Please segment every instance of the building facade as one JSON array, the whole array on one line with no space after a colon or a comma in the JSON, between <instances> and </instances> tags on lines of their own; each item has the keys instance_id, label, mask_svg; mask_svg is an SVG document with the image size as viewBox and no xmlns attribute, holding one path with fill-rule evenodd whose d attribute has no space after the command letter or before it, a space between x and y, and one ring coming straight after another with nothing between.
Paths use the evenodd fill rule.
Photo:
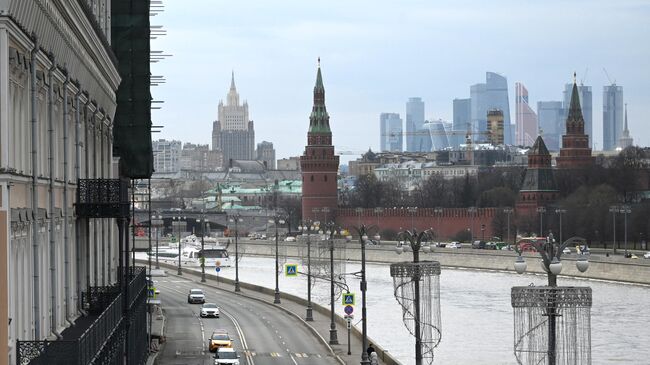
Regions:
<instances>
[{"instance_id":1,"label":"building facade","mask_svg":"<svg viewBox=\"0 0 650 365\"><path fill-rule=\"evenodd\" d=\"M181 141L173 140L168 141L164 139L160 139L152 142L154 162L154 171L161 173L172 173L180 171L180 159L182 147Z\"/></svg>"},{"instance_id":2,"label":"building facade","mask_svg":"<svg viewBox=\"0 0 650 365\"><path fill-rule=\"evenodd\" d=\"M383 152L401 152L403 149L403 129L402 120L398 113L380 113L380 150Z\"/></svg>"},{"instance_id":3,"label":"building facade","mask_svg":"<svg viewBox=\"0 0 650 365\"><path fill-rule=\"evenodd\" d=\"M202 171L204 172L217 171L223 167L225 163L222 152L218 150L211 150L207 144L203 145L190 143L185 143L181 152L179 160L179 170Z\"/></svg>"},{"instance_id":4,"label":"building facade","mask_svg":"<svg viewBox=\"0 0 650 365\"><path fill-rule=\"evenodd\" d=\"M504 119L504 140L506 144L512 144L514 141L514 134L511 125L508 91L507 80L505 77L493 72L486 72L486 82L473 85L470 88L470 106L472 130L474 134L473 139L474 142L481 142L485 140L487 112L491 109L498 109L503 111Z\"/></svg>"},{"instance_id":5,"label":"building facade","mask_svg":"<svg viewBox=\"0 0 650 365\"><path fill-rule=\"evenodd\" d=\"M537 105L538 124L540 131L544 138L547 148L551 151L559 151L560 147L561 136L565 129L564 122L566 118L564 115L564 109L561 101L539 101Z\"/></svg>"},{"instance_id":6,"label":"building facade","mask_svg":"<svg viewBox=\"0 0 650 365\"><path fill-rule=\"evenodd\" d=\"M523 84L517 82L515 85L515 104L516 112L515 116L516 134L515 144L522 146L532 146L538 134L538 123L537 116L529 104L528 91Z\"/></svg>"},{"instance_id":7,"label":"building facade","mask_svg":"<svg viewBox=\"0 0 650 365\"><path fill-rule=\"evenodd\" d=\"M585 133L591 137L590 140L589 147L593 149L593 115L592 88L581 83L578 87L578 91L582 113L585 123ZM565 88L563 94L563 113L562 122L567 118L570 106L573 84L569 83L565 85ZM545 138L548 147L550 142ZM567 132L563 130L559 133L561 134ZM564 127L564 123L562 123L561 127Z\"/></svg>"},{"instance_id":8,"label":"building facade","mask_svg":"<svg viewBox=\"0 0 650 365\"><path fill-rule=\"evenodd\" d=\"M425 127L428 128L430 134L432 149L431 147L431 151L437 151L449 148L450 144L448 138L448 132L445 127L446 122L442 120L436 120L434 121L428 121L425 123Z\"/></svg>"},{"instance_id":9,"label":"building facade","mask_svg":"<svg viewBox=\"0 0 650 365\"><path fill-rule=\"evenodd\" d=\"M589 146L589 136L584 133L585 122L582 113L582 109L579 100L579 94L577 85L574 81L574 85L569 110L566 121L566 132L562 137L562 145L559 156L556 157L556 162L557 168L564 169L577 169L589 167L593 164L592 150Z\"/></svg>"},{"instance_id":10,"label":"building facade","mask_svg":"<svg viewBox=\"0 0 650 365\"><path fill-rule=\"evenodd\" d=\"M271 170L275 170L276 166L275 151L273 145L274 144L270 142L264 141L256 145L257 147L256 152L257 156L257 160L262 161L265 165L267 169Z\"/></svg>"},{"instance_id":11,"label":"building facade","mask_svg":"<svg viewBox=\"0 0 650 365\"><path fill-rule=\"evenodd\" d=\"M616 149L618 141L622 135L624 120L623 106L624 108L623 90L622 86L618 86L615 84L603 87L603 151L610 151Z\"/></svg>"},{"instance_id":12,"label":"building facade","mask_svg":"<svg viewBox=\"0 0 650 365\"><path fill-rule=\"evenodd\" d=\"M487 117L487 124L488 142L495 146L504 144L504 121L503 112L498 109L488 110Z\"/></svg>"},{"instance_id":13,"label":"building facade","mask_svg":"<svg viewBox=\"0 0 650 365\"><path fill-rule=\"evenodd\" d=\"M471 98L459 99L457 98L453 100L453 130L457 130L464 131L468 130L469 126L471 122Z\"/></svg>"},{"instance_id":14,"label":"building facade","mask_svg":"<svg viewBox=\"0 0 650 365\"><path fill-rule=\"evenodd\" d=\"M0 320L4 325L0 331L0 364L16 364L18 341L40 341L58 339L74 321L82 315L82 292L88 287L114 284L117 279L118 261L114 219L82 219L77 217L74 206L79 179L108 179L116 176L112 152L113 119L116 108L116 94L120 81L117 65L110 47L111 1L35 1L11 0L0 2L0 258Z\"/></svg>"},{"instance_id":15,"label":"building facade","mask_svg":"<svg viewBox=\"0 0 650 365\"><path fill-rule=\"evenodd\" d=\"M294 156L296 157L292 157L280 159L277 160L277 169L280 170L295 171L299 171L300 169L300 157L298 156Z\"/></svg>"},{"instance_id":16,"label":"building facade","mask_svg":"<svg viewBox=\"0 0 650 365\"><path fill-rule=\"evenodd\" d=\"M411 152L431 152L431 141L428 128L424 127L425 119L425 105L421 98L417 97L410 97L406 104L406 151Z\"/></svg>"},{"instance_id":17,"label":"building facade","mask_svg":"<svg viewBox=\"0 0 650 365\"><path fill-rule=\"evenodd\" d=\"M233 72L232 76L230 89L227 96L226 103L220 100L218 108L218 120L213 122L212 139L212 150L220 150L223 154L224 163L227 163L230 159L243 160L251 160L255 159L255 145L254 122L249 119L249 111L247 102L240 103L239 95L236 89Z\"/></svg>"},{"instance_id":18,"label":"building facade","mask_svg":"<svg viewBox=\"0 0 650 365\"><path fill-rule=\"evenodd\" d=\"M319 62L316 82L313 92L313 107L310 116L310 123L307 138L307 145L300 161L302 176L302 220L322 218L326 221L335 216L338 205L337 179L339 163L339 156L334 154L334 147L332 143L332 134L329 123L329 117L325 104L325 91ZM318 209L322 214L315 213Z\"/></svg>"}]
</instances>

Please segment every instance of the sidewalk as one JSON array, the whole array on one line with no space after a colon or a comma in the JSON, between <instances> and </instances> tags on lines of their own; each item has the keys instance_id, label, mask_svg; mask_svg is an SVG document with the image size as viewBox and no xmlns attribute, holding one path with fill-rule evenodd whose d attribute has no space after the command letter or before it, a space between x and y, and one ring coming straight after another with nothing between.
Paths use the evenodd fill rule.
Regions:
<instances>
[{"instance_id":1,"label":"sidewalk","mask_svg":"<svg viewBox=\"0 0 650 365\"><path fill-rule=\"evenodd\" d=\"M272 289L264 288L248 283L240 282L241 292L234 293L234 285L231 279L219 277L220 286L203 283L216 289L223 290L264 302L282 309L298 318L306 324L316 336L320 337L323 343L327 344L330 336L330 311L312 302L314 321L308 322L304 321L306 313L306 300L286 293L281 293L281 304L274 304L274 293ZM336 315L335 320L337 333L338 345L328 345L339 358L343 364L359 364L361 360L362 343L359 331L353 327L350 336L350 345L351 355L347 355L348 347L348 331L344 319ZM377 345L373 343L379 356L380 364L400 364L394 360ZM196 269L189 269L185 268L183 277L198 282L200 277L200 271ZM167 270L167 276L176 276L175 270ZM216 275L206 273L207 276L216 278ZM161 263L160 267L173 267ZM373 342L369 339L369 343Z\"/></svg>"}]
</instances>

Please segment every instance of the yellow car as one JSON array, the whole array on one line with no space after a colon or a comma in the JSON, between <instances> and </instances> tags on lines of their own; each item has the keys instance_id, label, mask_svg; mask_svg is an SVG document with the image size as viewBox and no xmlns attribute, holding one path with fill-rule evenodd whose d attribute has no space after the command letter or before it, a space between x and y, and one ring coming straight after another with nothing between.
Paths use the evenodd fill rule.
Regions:
<instances>
[{"instance_id":1,"label":"yellow car","mask_svg":"<svg viewBox=\"0 0 650 365\"><path fill-rule=\"evenodd\" d=\"M209 352L213 352L217 351L217 348L233 348L233 341L226 330L214 330L209 340Z\"/></svg>"}]
</instances>

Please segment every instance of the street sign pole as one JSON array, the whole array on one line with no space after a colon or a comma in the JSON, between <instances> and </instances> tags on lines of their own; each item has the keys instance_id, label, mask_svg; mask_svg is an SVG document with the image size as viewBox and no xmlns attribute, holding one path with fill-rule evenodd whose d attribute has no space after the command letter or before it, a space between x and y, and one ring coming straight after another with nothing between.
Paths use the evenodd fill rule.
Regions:
<instances>
[{"instance_id":1,"label":"street sign pole","mask_svg":"<svg viewBox=\"0 0 650 365\"><path fill-rule=\"evenodd\" d=\"M347 349L347 354L350 355L351 355L351 345L350 340L351 324L351 320L352 319L348 318L347 323L347 338L348 342Z\"/></svg>"}]
</instances>

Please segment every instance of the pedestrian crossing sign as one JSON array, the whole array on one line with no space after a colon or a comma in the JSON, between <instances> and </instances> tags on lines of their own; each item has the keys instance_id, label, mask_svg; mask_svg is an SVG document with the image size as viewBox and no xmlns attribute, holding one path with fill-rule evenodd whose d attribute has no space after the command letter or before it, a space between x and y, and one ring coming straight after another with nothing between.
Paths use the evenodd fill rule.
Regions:
<instances>
[{"instance_id":1,"label":"pedestrian crossing sign","mask_svg":"<svg viewBox=\"0 0 650 365\"><path fill-rule=\"evenodd\" d=\"M286 264L285 267L285 276L290 277L294 277L298 275L297 266L299 265L295 264Z\"/></svg>"},{"instance_id":2,"label":"pedestrian crossing sign","mask_svg":"<svg viewBox=\"0 0 650 365\"><path fill-rule=\"evenodd\" d=\"M147 296L150 298L154 299L156 298L155 287L149 286L147 289Z\"/></svg>"},{"instance_id":3,"label":"pedestrian crossing sign","mask_svg":"<svg viewBox=\"0 0 650 365\"><path fill-rule=\"evenodd\" d=\"M353 293L343 293L342 296L342 305L346 306L347 305L355 305L355 294Z\"/></svg>"}]
</instances>

